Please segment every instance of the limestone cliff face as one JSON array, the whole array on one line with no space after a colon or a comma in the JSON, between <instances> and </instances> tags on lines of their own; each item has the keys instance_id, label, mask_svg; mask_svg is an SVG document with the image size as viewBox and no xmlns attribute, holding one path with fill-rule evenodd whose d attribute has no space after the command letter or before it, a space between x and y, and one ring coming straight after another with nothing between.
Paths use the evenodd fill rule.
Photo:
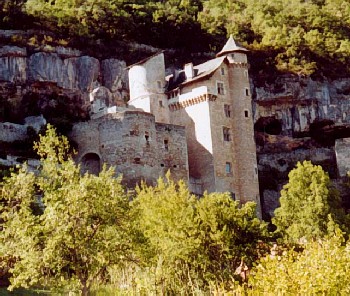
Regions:
<instances>
[{"instance_id":1,"label":"limestone cliff face","mask_svg":"<svg viewBox=\"0 0 350 296\"><path fill-rule=\"evenodd\" d=\"M86 115L89 104L91 98L90 94L100 88L104 89L114 103L123 104L123 100L127 95L127 78L125 70L126 66L125 62L117 59L108 59L100 61L93 57L87 56L83 56L80 51L62 47L49 48L36 52L29 52L27 48L14 46L4 46L0 48L0 96L10 104L9 110L5 110L1 113L10 113L16 109L20 109L23 102L27 97L32 97L31 102L39 112L46 108L47 105L57 105L56 99L59 97L67 104L68 110L74 108L77 112L77 119ZM1 115L6 119L6 114ZM20 113L21 109L16 111Z\"/></svg>"},{"instance_id":2,"label":"limestone cliff face","mask_svg":"<svg viewBox=\"0 0 350 296\"><path fill-rule=\"evenodd\" d=\"M334 179L338 179L345 174L339 173L337 165L337 158L341 159L342 150L336 151L335 142L339 139L350 137L350 78L334 80L320 79L314 80L310 78L299 77L290 75L278 76L275 81L266 84L261 77L254 77L253 84L255 134L258 156L260 192L265 213L271 214L278 205L279 192L288 179L288 173L295 165L297 161L310 160L315 164L320 164L330 175ZM345 202L348 197L344 196Z\"/></svg>"}]
</instances>

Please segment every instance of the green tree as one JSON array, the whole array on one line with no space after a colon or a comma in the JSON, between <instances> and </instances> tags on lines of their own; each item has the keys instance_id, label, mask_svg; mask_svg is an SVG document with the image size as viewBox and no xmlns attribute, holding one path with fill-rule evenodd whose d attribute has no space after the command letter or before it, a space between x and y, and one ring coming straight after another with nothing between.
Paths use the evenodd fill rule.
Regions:
<instances>
[{"instance_id":1,"label":"green tree","mask_svg":"<svg viewBox=\"0 0 350 296\"><path fill-rule=\"evenodd\" d=\"M330 179L327 173L323 171L322 166L313 165L309 160L302 163L298 162L297 166L289 174L289 181L283 188L281 192L280 203L280 207L275 210L275 217L271 220L277 227L277 231L282 234L285 239L294 242L298 242L302 237L308 240L325 236L329 231L333 230L334 223L339 224L341 228L345 229L345 214L341 207L340 200L337 191L332 188Z\"/></svg>"},{"instance_id":2,"label":"green tree","mask_svg":"<svg viewBox=\"0 0 350 296\"><path fill-rule=\"evenodd\" d=\"M221 193L205 194L202 199L190 194L187 187L183 182L175 183L168 178L166 181L159 179L157 187L148 187L144 185L137 191L137 196L133 205L138 217L137 225L149 247L145 261L146 266L152 267L156 270L154 282L159 283L164 293L183 293L192 292L196 285L200 289L208 289L211 282L230 282L242 259L249 265L258 257L258 242L266 238L267 231L265 223L261 222L256 216L254 203L248 203L240 207L238 202L232 200L229 194Z\"/></svg>"},{"instance_id":3,"label":"green tree","mask_svg":"<svg viewBox=\"0 0 350 296\"><path fill-rule=\"evenodd\" d=\"M103 276L109 266L121 264L131 258L129 230L129 202L120 183L120 179L114 178L114 170L103 168L98 176L89 174L81 175L80 169L69 156L69 146L66 138L57 136L54 128L49 125L46 133L35 146L41 158L41 167L38 174L34 174L23 167L4 181L1 192L1 216L3 229L0 234L1 244L1 256L10 262L11 284L10 289L17 287L28 287L38 285L55 288L67 287L80 290L82 295L87 295L93 282Z\"/></svg>"},{"instance_id":4,"label":"green tree","mask_svg":"<svg viewBox=\"0 0 350 296\"><path fill-rule=\"evenodd\" d=\"M223 0L205 0L203 4L203 10L199 14L199 19L203 26L213 33L232 33L246 43L252 49L256 51L268 51L280 71L289 71L299 74L311 74L321 70L325 75L336 72L340 64L343 70L349 70L350 49L349 44L349 31L350 7L348 1L344 0L311 1L295 0L286 1L282 0L271 1L267 0L241 0L237 1ZM334 72L329 67L330 62L334 67Z\"/></svg>"},{"instance_id":5,"label":"green tree","mask_svg":"<svg viewBox=\"0 0 350 296\"><path fill-rule=\"evenodd\" d=\"M271 254L261 259L259 263L252 269L249 280L250 291L257 295L348 295L350 292L350 276L349 272L350 264L350 243L344 244L344 239L338 228L329 238L309 242L304 246L304 250L285 249L279 246L273 249Z\"/></svg>"}]
</instances>

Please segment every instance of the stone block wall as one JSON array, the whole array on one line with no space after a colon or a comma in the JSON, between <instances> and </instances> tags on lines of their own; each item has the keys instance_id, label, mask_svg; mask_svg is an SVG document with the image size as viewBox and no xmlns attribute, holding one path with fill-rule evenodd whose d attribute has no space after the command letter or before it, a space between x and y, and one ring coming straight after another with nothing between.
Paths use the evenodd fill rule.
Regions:
<instances>
[{"instance_id":1,"label":"stone block wall","mask_svg":"<svg viewBox=\"0 0 350 296\"><path fill-rule=\"evenodd\" d=\"M185 130L183 127L167 124L163 124L155 123L154 115L141 111L125 111L106 115L97 119L92 120L74 125L70 138L74 140L78 143L78 151L77 160L84 163L88 154L90 160L99 158L101 165L105 163L116 168L116 172L123 175L123 182L127 185L131 187L143 180L150 184L155 184L159 176L164 176L167 171L170 170L175 180L183 179L188 182L187 150Z\"/></svg>"}]
</instances>

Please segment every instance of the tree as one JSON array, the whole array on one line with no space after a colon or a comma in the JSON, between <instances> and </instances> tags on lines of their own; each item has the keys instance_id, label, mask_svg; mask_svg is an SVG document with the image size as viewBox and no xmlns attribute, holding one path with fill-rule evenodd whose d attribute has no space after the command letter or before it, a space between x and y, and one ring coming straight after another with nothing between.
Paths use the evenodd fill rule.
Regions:
<instances>
[{"instance_id":1,"label":"tree","mask_svg":"<svg viewBox=\"0 0 350 296\"><path fill-rule=\"evenodd\" d=\"M298 242L301 238L312 239L323 237L332 229L333 221L345 230L344 220L346 219L344 211L341 209L340 200L337 192L332 188L330 179L327 173L323 171L322 166L313 165L309 160L302 163L298 162L296 168L289 173L289 181L283 188L281 192L280 203L280 207L275 210L275 216L272 220L277 227L277 231L280 232L285 239L294 242Z\"/></svg>"},{"instance_id":2,"label":"tree","mask_svg":"<svg viewBox=\"0 0 350 296\"><path fill-rule=\"evenodd\" d=\"M248 203L241 206L226 193L218 193L206 194L201 198L191 195L184 182L174 183L169 177L165 180L160 179L157 186L151 187L144 185L137 190L137 195L133 203L133 207L136 212L137 222L137 227L145 239L144 245L148 246L149 250L144 257L144 263L151 269L155 270L153 282L158 283L158 288L162 287L163 293L172 293L177 294L194 292L195 286L199 289L208 289L210 283L217 282L229 284L242 259L249 265L258 257L258 242L267 238L266 224L260 221L256 216L254 203Z\"/></svg>"},{"instance_id":3,"label":"tree","mask_svg":"<svg viewBox=\"0 0 350 296\"><path fill-rule=\"evenodd\" d=\"M344 239L338 228L329 238L309 242L305 245L303 250L285 249L278 245L271 254L261 259L259 263L252 269L249 280L250 292L255 295L348 295L350 292L350 276L349 272L350 264L350 243L344 244Z\"/></svg>"},{"instance_id":4,"label":"tree","mask_svg":"<svg viewBox=\"0 0 350 296\"><path fill-rule=\"evenodd\" d=\"M38 174L30 173L25 166L4 181L1 192L1 216L3 229L0 234L1 244L1 256L10 262L14 262L10 269L11 277L11 289L15 287L28 287L38 285L55 288L68 287L80 290L82 295L87 295L93 282L103 275L108 267L120 264L131 258L128 218L129 202L120 183L120 179L116 179L112 168L108 169L104 167L98 176L89 174L81 175L80 170L69 155L69 145L65 136L58 137L53 127L49 126L46 133L35 146L41 158L41 167Z\"/></svg>"},{"instance_id":5,"label":"tree","mask_svg":"<svg viewBox=\"0 0 350 296\"><path fill-rule=\"evenodd\" d=\"M306 75L322 71L324 75L336 74L340 64L343 70L349 70L350 48L349 36L350 22L350 10L348 1L342 0L310 1L292 0L288 1L280 0L240 0L236 1L224 0L205 0L203 4L203 9L199 14L199 20L208 31L214 33L231 33L239 38L255 51L267 51L280 71L287 71ZM329 66L330 62L334 66L334 72Z\"/></svg>"}]
</instances>

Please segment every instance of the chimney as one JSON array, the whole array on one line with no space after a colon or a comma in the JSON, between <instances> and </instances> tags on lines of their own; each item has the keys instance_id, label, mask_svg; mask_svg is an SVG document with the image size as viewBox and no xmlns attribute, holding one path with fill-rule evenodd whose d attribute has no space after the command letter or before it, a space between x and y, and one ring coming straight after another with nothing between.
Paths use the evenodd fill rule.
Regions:
<instances>
[{"instance_id":1,"label":"chimney","mask_svg":"<svg viewBox=\"0 0 350 296\"><path fill-rule=\"evenodd\" d=\"M194 72L193 65L192 63L188 63L186 64L185 65L184 69L185 71L186 79L189 80L193 78L194 76Z\"/></svg>"}]
</instances>

